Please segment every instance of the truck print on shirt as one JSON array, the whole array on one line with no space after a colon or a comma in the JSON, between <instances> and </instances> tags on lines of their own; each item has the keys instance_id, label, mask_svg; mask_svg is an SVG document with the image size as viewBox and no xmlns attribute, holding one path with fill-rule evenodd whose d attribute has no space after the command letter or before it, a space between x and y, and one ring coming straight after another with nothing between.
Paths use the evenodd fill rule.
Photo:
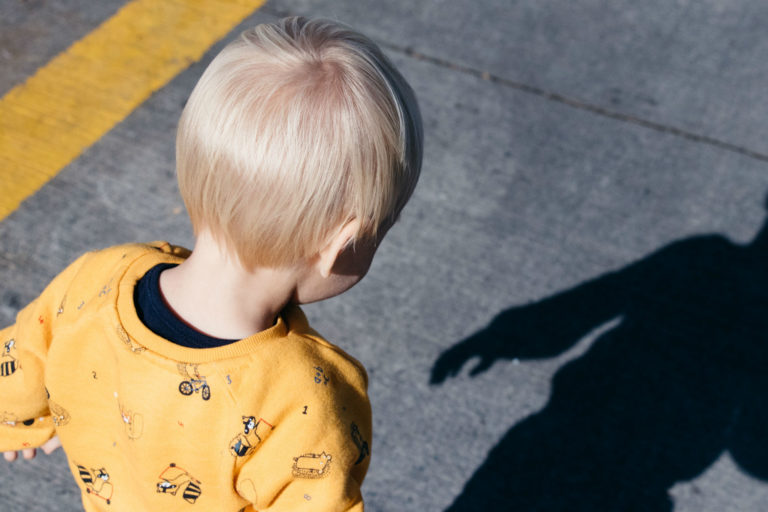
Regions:
<instances>
[{"instance_id":1,"label":"truck print on shirt","mask_svg":"<svg viewBox=\"0 0 768 512\"><path fill-rule=\"evenodd\" d=\"M87 493L105 500L107 505L111 504L111 500L113 493L113 486L109 479L110 478L105 468L89 469L81 465L77 465L78 470L80 477L85 485Z\"/></svg>"},{"instance_id":2,"label":"truck print on shirt","mask_svg":"<svg viewBox=\"0 0 768 512\"><path fill-rule=\"evenodd\" d=\"M262 418L257 421L255 416L242 416L242 420L244 427L243 432L237 435L230 443L230 452L237 457L244 457L253 450L274 427Z\"/></svg>"},{"instance_id":3,"label":"truck print on shirt","mask_svg":"<svg viewBox=\"0 0 768 512\"><path fill-rule=\"evenodd\" d=\"M193 477L185 470L179 467L174 463L171 463L159 476L160 481L156 485L156 489L157 493L168 494L176 496L179 490L183 489L182 494L182 498L189 503L194 504L201 494L201 482Z\"/></svg>"}]
</instances>

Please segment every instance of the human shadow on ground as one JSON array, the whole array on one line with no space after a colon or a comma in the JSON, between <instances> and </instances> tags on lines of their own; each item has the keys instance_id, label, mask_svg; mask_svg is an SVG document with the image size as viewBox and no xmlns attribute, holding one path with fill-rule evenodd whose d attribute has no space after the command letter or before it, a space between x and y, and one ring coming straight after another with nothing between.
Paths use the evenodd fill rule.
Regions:
<instances>
[{"instance_id":1,"label":"human shadow on ground","mask_svg":"<svg viewBox=\"0 0 768 512\"><path fill-rule=\"evenodd\" d=\"M457 373L469 360L480 358L472 374L483 372L499 359L546 359L565 352L587 333L615 318L616 326L601 334L585 354L565 364L553 377L551 397L543 409L514 425L490 453L446 512L489 510L541 511L672 511L673 503L668 491L675 483L695 479L727 450L742 470L756 478L768 481L768 255L768 220L749 245L736 245L718 234L678 240L635 263L538 302L502 311L488 326L443 353L432 368L431 384L438 384Z\"/></svg>"}]
</instances>

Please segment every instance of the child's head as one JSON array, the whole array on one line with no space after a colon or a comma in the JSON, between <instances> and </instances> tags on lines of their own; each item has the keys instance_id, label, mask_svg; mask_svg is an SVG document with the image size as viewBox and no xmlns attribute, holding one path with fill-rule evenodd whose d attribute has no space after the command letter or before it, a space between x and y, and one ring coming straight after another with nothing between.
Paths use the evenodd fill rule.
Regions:
<instances>
[{"instance_id":1,"label":"child's head","mask_svg":"<svg viewBox=\"0 0 768 512\"><path fill-rule=\"evenodd\" d=\"M275 23L256 26L223 49L208 67L194 89L180 119L176 153L180 189L196 233L208 232L238 257L245 267L290 265L315 254L335 231L354 220L358 226L354 239L370 239L393 222L409 198L419 176L422 151L422 127L416 99L405 80L371 40L333 21L290 18Z\"/></svg>"}]
</instances>

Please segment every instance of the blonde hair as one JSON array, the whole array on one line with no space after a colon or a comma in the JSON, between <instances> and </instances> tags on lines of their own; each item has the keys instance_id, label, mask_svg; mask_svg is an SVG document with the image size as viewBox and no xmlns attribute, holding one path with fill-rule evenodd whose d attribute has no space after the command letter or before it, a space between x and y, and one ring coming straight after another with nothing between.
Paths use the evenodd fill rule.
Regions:
<instances>
[{"instance_id":1,"label":"blonde hair","mask_svg":"<svg viewBox=\"0 0 768 512\"><path fill-rule=\"evenodd\" d=\"M323 247L335 229L356 218L361 223L356 239L375 235L380 226L393 222L411 195L420 174L422 147L421 119L414 94L402 76L370 39L336 22L295 17L249 29L222 50L206 69L188 100L179 123L176 148L178 183L196 235L205 230L235 253L244 266L281 266L307 258Z\"/></svg>"}]
</instances>

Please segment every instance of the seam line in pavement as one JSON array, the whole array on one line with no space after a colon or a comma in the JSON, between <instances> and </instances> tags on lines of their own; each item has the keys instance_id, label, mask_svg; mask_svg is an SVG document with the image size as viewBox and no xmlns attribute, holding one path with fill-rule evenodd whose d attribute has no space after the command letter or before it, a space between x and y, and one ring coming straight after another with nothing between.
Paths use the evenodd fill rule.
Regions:
<instances>
[{"instance_id":1,"label":"seam line in pavement","mask_svg":"<svg viewBox=\"0 0 768 512\"><path fill-rule=\"evenodd\" d=\"M572 98L534 86L508 79L468 66L455 63L445 59L428 55L417 51L412 48L378 40L376 42L382 47L418 60L473 76L523 92L535 95L550 101L559 103L604 117L639 126L659 132L677 136L698 143L707 145L749 157L764 162L768 162L768 154L714 138L620 112ZM286 11L266 5L261 11L274 16L283 17L295 15Z\"/></svg>"},{"instance_id":2,"label":"seam line in pavement","mask_svg":"<svg viewBox=\"0 0 768 512\"><path fill-rule=\"evenodd\" d=\"M470 75L517 90L534 95L578 109L616 120L640 126L660 132L684 138L691 141L711 146L743 155L764 162L768 162L768 155L748 148L707 136L688 131L635 116L615 111L596 105L558 94L544 89L497 76L488 72L451 62L445 59L427 55L416 51L410 48L383 42L378 42L381 46L421 61L428 62L435 65Z\"/></svg>"}]
</instances>

